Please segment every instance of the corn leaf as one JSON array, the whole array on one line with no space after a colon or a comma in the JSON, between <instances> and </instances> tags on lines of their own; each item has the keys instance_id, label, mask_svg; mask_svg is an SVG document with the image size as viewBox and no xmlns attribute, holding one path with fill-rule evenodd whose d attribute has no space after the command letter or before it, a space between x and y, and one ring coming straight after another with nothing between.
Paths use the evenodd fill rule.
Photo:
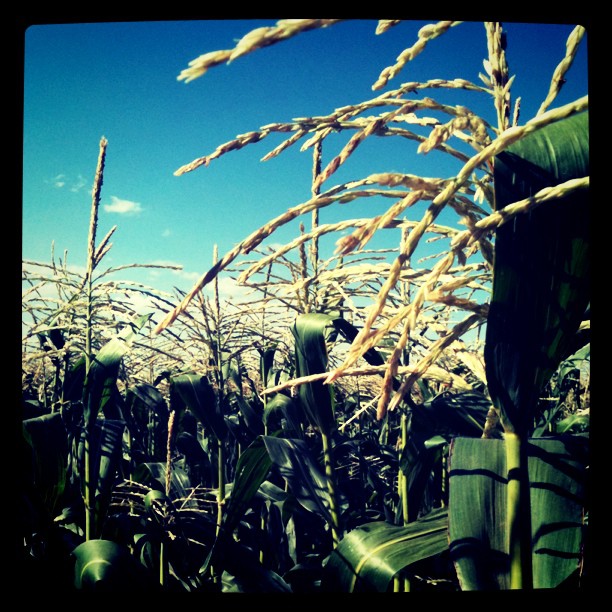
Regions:
<instances>
[{"instance_id":1,"label":"corn leaf","mask_svg":"<svg viewBox=\"0 0 612 612\"><path fill-rule=\"evenodd\" d=\"M32 455L32 476L30 480L32 484L31 494L39 498L48 512L50 517L54 518L60 509L60 504L66 485L67 454L68 450L66 432L61 414L57 412L23 421L23 434L30 447Z\"/></svg>"},{"instance_id":2,"label":"corn leaf","mask_svg":"<svg viewBox=\"0 0 612 612\"><path fill-rule=\"evenodd\" d=\"M77 591L112 592L144 592L156 588L154 582L146 573L144 569L131 555L128 548L113 541L100 539L93 539L82 543L76 547L72 554L75 560L75 571L74 584Z\"/></svg>"},{"instance_id":3,"label":"corn leaf","mask_svg":"<svg viewBox=\"0 0 612 612\"><path fill-rule=\"evenodd\" d=\"M317 313L309 313L297 317L292 330L295 341L296 375L300 377L326 372L328 367L328 361L327 342L335 335L336 331L333 325L333 320L329 315ZM321 381L299 385L299 396L305 412L313 426L317 427L327 435L336 427L334 413L334 398L332 385L326 385Z\"/></svg>"},{"instance_id":4,"label":"corn leaf","mask_svg":"<svg viewBox=\"0 0 612 612\"><path fill-rule=\"evenodd\" d=\"M501 422L505 429L524 437L533 423L535 406L543 387L568 353L590 299L590 209L588 189L570 191L562 197L518 215L496 230L493 290L487 324L486 341L484 352L489 392L495 405L500 411ZM499 210L508 204L531 196L541 189L572 179L589 176L589 153L588 110L548 125L518 141L495 158L495 207Z\"/></svg>"},{"instance_id":5,"label":"corn leaf","mask_svg":"<svg viewBox=\"0 0 612 612\"><path fill-rule=\"evenodd\" d=\"M386 592L394 576L402 570L415 563L442 553L448 549L447 530L447 512L445 508L439 508L406 526L395 526L383 521L376 521L365 524L347 534L332 552L326 564L322 584L323 591L352 592Z\"/></svg>"},{"instance_id":6,"label":"corn leaf","mask_svg":"<svg viewBox=\"0 0 612 612\"><path fill-rule=\"evenodd\" d=\"M92 359L89 369L85 377L83 392L83 401L86 427L90 428L94 426L98 415L113 398L116 391L116 383L121 361L130 349L135 336L150 318L150 314L139 317L135 322L126 326L117 336L106 343Z\"/></svg>"},{"instance_id":7,"label":"corn leaf","mask_svg":"<svg viewBox=\"0 0 612 612\"><path fill-rule=\"evenodd\" d=\"M165 492L167 467L166 462L147 462L139 465L134 471L132 477L134 481L156 489ZM188 497L191 484L188 475L179 465L173 465L171 473L170 488L170 496L172 499Z\"/></svg>"},{"instance_id":8,"label":"corn leaf","mask_svg":"<svg viewBox=\"0 0 612 612\"><path fill-rule=\"evenodd\" d=\"M332 321L334 326L348 342L352 342L357 337L359 330L351 323L347 320L341 317L335 317ZM385 360L376 349L372 348L364 353L363 358L371 365L385 365Z\"/></svg>"},{"instance_id":9,"label":"corn leaf","mask_svg":"<svg viewBox=\"0 0 612 612\"><path fill-rule=\"evenodd\" d=\"M82 356L73 363L67 370L63 387L64 400L74 402L82 402L86 375L86 360L84 356Z\"/></svg>"},{"instance_id":10,"label":"corn leaf","mask_svg":"<svg viewBox=\"0 0 612 612\"><path fill-rule=\"evenodd\" d=\"M262 382L265 388L269 385L270 381L274 374L274 369L273 371L275 353L278 345L274 343L262 349L258 347L258 351L260 355L260 373Z\"/></svg>"},{"instance_id":11,"label":"corn leaf","mask_svg":"<svg viewBox=\"0 0 612 612\"><path fill-rule=\"evenodd\" d=\"M95 507L97 519L102 520L105 516L111 500L112 491L122 458L123 435L125 428L125 421L107 419L98 419L89 434L89 458L92 476L95 480ZM84 462L86 432L82 431L78 446L78 465L83 466ZM86 486L84 474L81 480L82 488Z\"/></svg>"},{"instance_id":12,"label":"corn leaf","mask_svg":"<svg viewBox=\"0 0 612 612\"><path fill-rule=\"evenodd\" d=\"M298 438L303 438L302 423L300 418L301 406L298 400L285 395L281 393L276 393L272 398L267 401L264 410L264 423L268 429L273 428L278 424L278 429L281 428L282 419L285 418L285 425L283 428L287 437Z\"/></svg>"},{"instance_id":13,"label":"corn leaf","mask_svg":"<svg viewBox=\"0 0 612 612\"><path fill-rule=\"evenodd\" d=\"M143 383L129 388L126 392L124 417L128 423L131 439L131 446L130 450L133 457L143 456L145 460L165 461L167 453L167 425L169 413L168 407L162 394L155 386Z\"/></svg>"},{"instance_id":14,"label":"corn leaf","mask_svg":"<svg viewBox=\"0 0 612 612\"><path fill-rule=\"evenodd\" d=\"M221 545L215 548L216 554L213 560L215 567L223 567L223 592L248 593L258 594L263 593L291 593L291 586L275 572L263 566L253 550L224 535L219 541Z\"/></svg>"},{"instance_id":15,"label":"corn leaf","mask_svg":"<svg viewBox=\"0 0 612 612\"><path fill-rule=\"evenodd\" d=\"M507 478L505 440L489 439L457 438L452 442L450 458L449 503L449 525L450 551L462 590L487 591L510 588L510 559L506 530L506 516ZM557 587L576 571L580 562L583 533L582 517L585 500L584 484L587 461L587 437L568 436L552 439L532 438L527 446L530 492L533 587L544 589Z\"/></svg>"},{"instance_id":16,"label":"corn leaf","mask_svg":"<svg viewBox=\"0 0 612 612\"><path fill-rule=\"evenodd\" d=\"M289 489L304 508L319 515L327 522L331 522L330 506L328 490L328 480L306 444L301 440L278 438L270 436L262 436L271 460L277 467L281 475L287 483Z\"/></svg>"},{"instance_id":17,"label":"corn leaf","mask_svg":"<svg viewBox=\"0 0 612 612\"><path fill-rule=\"evenodd\" d=\"M185 404L201 422L203 426L213 432L217 439L222 441L226 439L228 433L228 429L218 403L215 391L206 377L196 374L182 374L171 378L172 391L178 394Z\"/></svg>"},{"instance_id":18,"label":"corn leaf","mask_svg":"<svg viewBox=\"0 0 612 612\"><path fill-rule=\"evenodd\" d=\"M250 432L256 436L264 433L263 414L263 409L254 401L245 399L242 395L235 394L231 396L230 402L237 407L242 417L242 421ZM242 423L240 428L243 428Z\"/></svg>"},{"instance_id":19,"label":"corn leaf","mask_svg":"<svg viewBox=\"0 0 612 612\"><path fill-rule=\"evenodd\" d=\"M227 503L224 519L224 527L229 533L235 528L249 506L260 486L265 480L269 472L272 462L262 437L260 435L248 448L241 453L236 468L235 476L229 499Z\"/></svg>"},{"instance_id":20,"label":"corn leaf","mask_svg":"<svg viewBox=\"0 0 612 612\"><path fill-rule=\"evenodd\" d=\"M429 438L411 434L406 441L400 455L400 468L407 480L408 500L408 521L414 521L423 510L423 504L430 498L424 493L431 484L431 477L432 471L441 458L448 443L445 439L440 436ZM399 505L397 511L402 510Z\"/></svg>"},{"instance_id":21,"label":"corn leaf","mask_svg":"<svg viewBox=\"0 0 612 612\"><path fill-rule=\"evenodd\" d=\"M463 393L442 393L419 405L412 413L411 430L416 433L426 436L441 435L448 437L462 435L460 436L480 437L482 434L488 410L491 404L490 398L480 392L465 392Z\"/></svg>"},{"instance_id":22,"label":"corn leaf","mask_svg":"<svg viewBox=\"0 0 612 612\"><path fill-rule=\"evenodd\" d=\"M139 421L146 422L151 412L164 419L168 419L168 409L166 403L162 394L157 387L146 383L142 383L129 388L126 394L126 402L131 408L131 412Z\"/></svg>"}]
</instances>

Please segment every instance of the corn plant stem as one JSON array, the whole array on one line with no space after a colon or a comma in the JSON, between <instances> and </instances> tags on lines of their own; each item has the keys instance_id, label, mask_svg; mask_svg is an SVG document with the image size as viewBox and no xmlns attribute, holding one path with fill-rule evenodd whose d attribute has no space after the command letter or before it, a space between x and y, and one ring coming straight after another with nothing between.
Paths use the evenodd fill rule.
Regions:
<instances>
[{"instance_id":1,"label":"corn plant stem","mask_svg":"<svg viewBox=\"0 0 612 612\"><path fill-rule=\"evenodd\" d=\"M59 360L55 362L55 368L53 378L51 409L52 413L57 411L57 405L59 400L60 394L61 370L61 363Z\"/></svg>"},{"instance_id":2,"label":"corn plant stem","mask_svg":"<svg viewBox=\"0 0 612 612\"><path fill-rule=\"evenodd\" d=\"M265 504L262 508L260 518L260 527L262 534L262 541L259 552L259 562L263 565L264 559L264 536L266 532L267 514L267 510Z\"/></svg>"},{"instance_id":3,"label":"corn plant stem","mask_svg":"<svg viewBox=\"0 0 612 612\"><path fill-rule=\"evenodd\" d=\"M224 382L222 358L221 316L218 277L215 277L214 287L215 309L215 317L216 321L215 330L215 345L217 373L218 393L217 399L219 408L222 411L224 403ZM225 458L223 441L218 437L217 442L217 507L216 536L219 536L221 529L223 517L223 506L225 495L225 469L224 462ZM213 581L219 583L222 578L216 572L214 567L211 567ZM213 264L216 264L218 260L218 247L215 243L213 254Z\"/></svg>"},{"instance_id":4,"label":"corn plant stem","mask_svg":"<svg viewBox=\"0 0 612 612\"><path fill-rule=\"evenodd\" d=\"M306 313L310 312L310 306L309 287L310 283L308 279L308 264L305 246L302 242L298 248L300 259L300 272L303 295L302 294L303 312ZM304 225L300 223L300 233L304 235ZM299 289L297 289L297 296L299 301Z\"/></svg>"},{"instance_id":5,"label":"corn plant stem","mask_svg":"<svg viewBox=\"0 0 612 612\"><path fill-rule=\"evenodd\" d=\"M85 375L87 380L91 364L92 350L93 318L93 273L95 266L95 248L98 214L107 142L103 136L101 140L97 167L92 194L92 202L88 242L88 256L86 278L86 306ZM90 405L84 430L84 449L85 529L85 540L89 541L93 536L95 528L95 509L94 505L95 493L90 455L91 450L90 443L94 419L91 418L91 410L96 408Z\"/></svg>"},{"instance_id":6,"label":"corn plant stem","mask_svg":"<svg viewBox=\"0 0 612 612\"><path fill-rule=\"evenodd\" d=\"M85 414L87 419L84 430L84 466L85 488L85 540L88 541L92 538L95 520L94 509L92 504L95 496L95 491L93 491L91 462L90 459L90 441L93 423L89 412ZM92 285L92 277L93 263L90 261L88 268L86 289L87 293L87 301L86 314L87 320L85 353L86 367L86 381L89 374L91 363L92 325L93 312ZM95 241L95 227L92 223L94 238ZM93 406L89 405L89 411L93 409Z\"/></svg>"},{"instance_id":7,"label":"corn plant stem","mask_svg":"<svg viewBox=\"0 0 612 612\"><path fill-rule=\"evenodd\" d=\"M510 589L515 590L532 590L531 543L531 537L529 487L527 476L526 454L522 437L513 432L507 432L505 436L506 455L508 479L507 492L507 526L508 547L510 558Z\"/></svg>"},{"instance_id":8,"label":"corn plant stem","mask_svg":"<svg viewBox=\"0 0 612 612\"><path fill-rule=\"evenodd\" d=\"M224 448L222 440L218 439L217 441L218 449L218 477L217 500L217 514L216 535L219 534L221 527L223 515L223 501L225 494L224 456Z\"/></svg>"},{"instance_id":9,"label":"corn plant stem","mask_svg":"<svg viewBox=\"0 0 612 612\"><path fill-rule=\"evenodd\" d=\"M159 582L162 587L164 586L166 581L167 565L167 560L165 546L163 540L160 544L160 549L159 572Z\"/></svg>"},{"instance_id":10,"label":"corn plant stem","mask_svg":"<svg viewBox=\"0 0 612 612\"><path fill-rule=\"evenodd\" d=\"M322 140L318 140L313 147L312 190L312 196L315 197L320 194L320 186L317 181L317 179L321 172L322 146ZM318 272L318 266L319 248L318 237L315 232L313 236L311 246L311 264L313 272L313 276L316 277ZM311 214L311 219L312 225L311 229L314 233L319 224L319 208L314 208Z\"/></svg>"},{"instance_id":11,"label":"corn plant stem","mask_svg":"<svg viewBox=\"0 0 612 612\"><path fill-rule=\"evenodd\" d=\"M265 353L267 347L266 342L266 313L265 300L267 297L268 290L267 288L272 270L272 263L269 264L266 276L266 287L263 292L264 298L264 305L261 317L261 336L264 342L262 351L262 357ZM264 559L264 550L263 541L267 526L267 513L264 506L261 513L260 526L262 537L262 544L259 551L259 560L263 565ZM267 377L268 373L264 368L264 362L262 358L261 367L262 386L264 390L267 385ZM263 400L263 405L264 415L267 414L268 397L264 394L262 398ZM264 435L268 436L268 425L266 420L264 418Z\"/></svg>"},{"instance_id":12,"label":"corn plant stem","mask_svg":"<svg viewBox=\"0 0 612 612\"><path fill-rule=\"evenodd\" d=\"M64 382L61 387L60 398L60 407L64 408L63 407L65 403L65 397L66 387L65 382L68 375L70 361L70 357L68 352L66 351L63 358L63 362Z\"/></svg>"},{"instance_id":13,"label":"corn plant stem","mask_svg":"<svg viewBox=\"0 0 612 612\"><path fill-rule=\"evenodd\" d=\"M408 485L406 476L400 468L399 473L399 490L402 507L402 512L403 524L406 525L409 523L408 490ZM403 411L400 419L401 435L400 458L406 445L408 431L407 416Z\"/></svg>"},{"instance_id":14,"label":"corn plant stem","mask_svg":"<svg viewBox=\"0 0 612 612\"><path fill-rule=\"evenodd\" d=\"M408 479L400 467L398 474L398 480L399 494L402 506L402 512L403 524L408 525L409 519ZM408 434L408 418L405 411L403 411L400 418L401 445L400 446L400 459L406 445ZM400 286L402 301L405 305L410 303L410 287L408 282L402 282ZM403 592L409 592L411 588L410 580L406 574L403 578L403 583L399 589ZM405 345L402 352L403 360L403 365L408 365L410 354ZM402 244L405 244L408 236L408 228L402 228ZM406 263L407 268L410 268L410 259ZM397 579L401 580L401 574Z\"/></svg>"},{"instance_id":15,"label":"corn plant stem","mask_svg":"<svg viewBox=\"0 0 612 612\"><path fill-rule=\"evenodd\" d=\"M327 480L330 507L331 523L330 527L334 549L341 540L341 531L339 521L336 498L333 469L333 459L330 439L327 432L321 431L324 457L325 472Z\"/></svg>"},{"instance_id":16,"label":"corn plant stem","mask_svg":"<svg viewBox=\"0 0 612 612\"><path fill-rule=\"evenodd\" d=\"M399 477L400 497L402 505L402 516L404 526L408 525L409 521L408 479L400 467L399 472ZM402 412L400 419L401 436L400 455L400 459L405 447L408 435L408 419L406 413ZM411 589L410 579L404 575L402 592L409 592Z\"/></svg>"},{"instance_id":17,"label":"corn plant stem","mask_svg":"<svg viewBox=\"0 0 612 612\"><path fill-rule=\"evenodd\" d=\"M443 455L441 461L441 506L443 507L447 506L447 499L448 467L448 462L447 455Z\"/></svg>"},{"instance_id":18,"label":"corn plant stem","mask_svg":"<svg viewBox=\"0 0 612 612\"><path fill-rule=\"evenodd\" d=\"M168 430L166 448L166 467L165 490L166 498L170 498L172 478L172 462L173 448L174 430L177 423L177 415L176 410L172 410L169 415L168 422ZM162 588L165 584L168 573L168 563L166 555L165 542L161 539L159 551L159 581ZM164 531L162 537L166 536Z\"/></svg>"},{"instance_id":19,"label":"corn plant stem","mask_svg":"<svg viewBox=\"0 0 612 612\"><path fill-rule=\"evenodd\" d=\"M91 503L92 496L91 485L91 480L92 474L90 458L90 437L89 432L85 431L84 448L84 476L85 480L84 484L85 492L85 540L89 541L92 537L94 521L94 510Z\"/></svg>"}]
</instances>

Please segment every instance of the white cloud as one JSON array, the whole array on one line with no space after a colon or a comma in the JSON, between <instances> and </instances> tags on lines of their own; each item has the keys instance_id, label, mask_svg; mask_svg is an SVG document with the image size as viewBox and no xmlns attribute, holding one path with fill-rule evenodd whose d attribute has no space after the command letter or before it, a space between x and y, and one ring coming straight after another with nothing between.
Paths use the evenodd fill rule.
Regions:
<instances>
[{"instance_id":1,"label":"white cloud","mask_svg":"<svg viewBox=\"0 0 612 612\"><path fill-rule=\"evenodd\" d=\"M84 177L80 175L79 174L76 180L70 187L70 191L76 193L82 190L86 185L86 181Z\"/></svg>"},{"instance_id":2,"label":"white cloud","mask_svg":"<svg viewBox=\"0 0 612 612\"><path fill-rule=\"evenodd\" d=\"M111 196L111 203L103 205L106 212L113 213L131 215L139 214L143 210L140 203L118 198L115 196Z\"/></svg>"},{"instance_id":3,"label":"white cloud","mask_svg":"<svg viewBox=\"0 0 612 612\"><path fill-rule=\"evenodd\" d=\"M162 233L162 237L169 237L172 233L170 229L166 228Z\"/></svg>"},{"instance_id":4,"label":"white cloud","mask_svg":"<svg viewBox=\"0 0 612 612\"><path fill-rule=\"evenodd\" d=\"M197 272L189 272L183 270L179 271L176 271L173 273L183 279L195 284L199 279L202 275Z\"/></svg>"},{"instance_id":5,"label":"white cloud","mask_svg":"<svg viewBox=\"0 0 612 612\"><path fill-rule=\"evenodd\" d=\"M226 275L221 274L218 280L220 297L227 299L237 299L245 297L251 292L251 288L239 285L236 280ZM206 270L198 271L188 271L184 269L178 270L169 270L173 276L177 277L186 282L187 286L182 288L189 290L200 280ZM157 279L161 277L165 270L161 268L148 270L150 277ZM204 293L208 295L213 295L214 280L204 287ZM158 260L152 263L155 265L181 265L170 261Z\"/></svg>"},{"instance_id":6,"label":"white cloud","mask_svg":"<svg viewBox=\"0 0 612 612\"><path fill-rule=\"evenodd\" d=\"M66 179L65 175L61 174L60 174L51 179L51 182L55 188L60 188L64 187L66 183Z\"/></svg>"},{"instance_id":7,"label":"white cloud","mask_svg":"<svg viewBox=\"0 0 612 612\"><path fill-rule=\"evenodd\" d=\"M245 299L252 291L252 289L238 284L236 280L228 276L220 275L218 283L220 298L231 301ZM204 290L208 290L212 295L213 287L212 281L209 286Z\"/></svg>"},{"instance_id":8,"label":"white cloud","mask_svg":"<svg viewBox=\"0 0 612 612\"><path fill-rule=\"evenodd\" d=\"M136 292L132 292L129 297L130 304L138 314L144 314L152 312L155 312L158 308L157 304L154 299L150 296Z\"/></svg>"},{"instance_id":9,"label":"white cloud","mask_svg":"<svg viewBox=\"0 0 612 612\"><path fill-rule=\"evenodd\" d=\"M61 189L66 187L72 192L76 193L82 190L87 184L86 179L82 175L78 175L75 179L71 179L64 174L58 174L47 182L51 184L54 188Z\"/></svg>"}]
</instances>

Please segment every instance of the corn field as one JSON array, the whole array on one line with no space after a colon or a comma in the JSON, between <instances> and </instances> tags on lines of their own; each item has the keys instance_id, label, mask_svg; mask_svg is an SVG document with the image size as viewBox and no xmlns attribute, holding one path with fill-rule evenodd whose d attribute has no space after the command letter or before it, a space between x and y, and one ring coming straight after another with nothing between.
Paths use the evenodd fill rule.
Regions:
<instances>
[{"instance_id":1,"label":"corn field","mask_svg":"<svg viewBox=\"0 0 612 612\"><path fill-rule=\"evenodd\" d=\"M505 52L513 47L500 22L483 22L484 71L479 84L462 79L396 83L409 62L462 22L440 21L426 25L372 86L373 98L317 116L261 126L176 169L175 175L214 170L214 160L278 134L284 139L264 156L264 162L295 146L312 156L311 198L289 206L223 254L212 248L210 266L190 290L170 293L121 278L124 271L146 265L105 266L115 228L101 238L97 232L106 161L114 146L102 135L93 182L86 271L78 274L52 251L50 262L24 261L22 281L22 393L18 454L22 468L17 544L19 580L48 592L329 593L442 592L545 589L588 590L591 569L588 484L590 461L590 237L588 96L561 106L554 105L586 30L577 24L551 78L549 93L535 116L522 120ZM439 154L452 158L458 169L453 177L421 176L389 171L335 184L335 174L366 139L384 136L409 142L415 155ZM284 20L246 34L233 49L208 52L190 62L177 78L188 83L243 56L316 28L333 28L338 19ZM220 299L220 275L229 275L248 290L244 299ZM351 219L351 202L388 201L385 213ZM300 233L277 249L266 246L266 238L298 219ZM470 112L471 96L489 96L492 114L486 118ZM343 211L343 220L322 224L319 213L328 207ZM436 101L437 90L456 94L456 106ZM394 247L378 248L377 235L397 237ZM400 20L379 20L376 33L382 35ZM423 256L424 245L440 244L436 255ZM332 255L320 247L323 239L335 241ZM147 302L145 315L135 306Z\"/></svg>"}]
</instances>

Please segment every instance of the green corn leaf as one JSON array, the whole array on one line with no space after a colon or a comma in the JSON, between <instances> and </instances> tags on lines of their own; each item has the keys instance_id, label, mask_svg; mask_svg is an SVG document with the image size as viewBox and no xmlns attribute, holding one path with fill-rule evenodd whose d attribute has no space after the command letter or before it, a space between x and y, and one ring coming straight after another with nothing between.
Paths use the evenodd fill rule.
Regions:
<instances>
[{"instance_id":1,"label":"green corn leaf","mask_svg":"<svg viewBox=\"0 0 612 612\"><path fill-rule=\"evenodd\" d=\"M439 508L406 526L397 526L381 521L367 523L347 534L331 554L326 564L322 585L322 590L330 592L386 592L395 575L415 563L440 554L448 549L447 529L448 521L446 508Z\"/></svg>"},{"instance_id":2,"label":"green corn leaf","mask_svg":"<svg viewBox=\"0 0 612 612\"><path fill-rule=\"evenodd\" d=\"M549 435L551 431L557 434L573 432L578 433L589 430L589 416L582 414L573 414L559 421L559 417L566 408L567 396L569 389L575 389L581 378L581 371L590 366L590 342L562 362L552 379L547 400L556 400L556 402L549 402L549 406L543 412L538 426L534 429L532 437L538 437Z\"/></svg>"},{"instance_id":3,"label":"green corn leaf","mask_svg":"<svg viewBox=\"0 0 612 612\"><path fill-rule=\"evenodd\" d=\"M226 536L221 542L214 559L215 568L224 568L223 581L225 585L222 592L249 593L253 594L270 593L291 593L291 587L278 574L263 566L252 549L250 549Z\"/></svg>"},{"instance_id":4,"label":"green corn leaf","mask_svg":"<svg viewBox=\"0 0 612 612\"><path fill-rule=\"evenodd\" d=\"M141 592L153 590L157 590L154 582L146 573L143 567L131 556L128 548L113 541L100 539L94 539L81 543L72 553L75 560L75 575L74 582L75 588L79 591L110 592Z\"/></svg>"},{"instance_id":5,"label":"green corn leaf","mask_svg":"<svg viewBox=\"0 0 612 612\"><path fill-rule=\"evenodd\" d=\"M162 393L153 385L142 383L129 388L126 394L126 402L131 408L131 413L143 422L147 421L151 412L166 420L168 417L168 409Z\"/></svg>"},{"instance_id":6,"label":"green corn leaf","mask_svg":"<svg viewBox=\"0 0 612 612\"><path fill-rule=\"evenodd\" d=\"M564 197L542 205L503 224L496 230L493 290L487 324L485 358L489 392L500 414L503 427L524 437L534 422L534 410L543 387L568 353L590 299L590 209L588 188L568 192ZM531 196L541 189L572 179L589 176L589 113L585 111L548 125L520 140L498 155L495 160L495 189L496 209Z\"/></svg>"},{"instance_id":7,"label":"green corn leaf","mask_svg":"<svg viewBox=\"0 0 612 612\"><path fill-rule=\"evenodd\" d=\"M154 488L160 491L165 491L167 467L166 462L146 462L141 464L135 469L132 477L134 481ZM172 499L188 497L191 484L188 475L180 466L174 465L171 472L170 489L170 496Z\"/></svg>"},{"instance_id":8,"label":"green corn leaf","mask_svg":"<svg viewBox=\"0 0 612 612\"><path fill-rule=\"evenodd\" d=\"M425 492L430 482L430 477L435 465L439 463L448 442L440 436L424 439L420 436L412 434L408 436L400 455L400 468L407 480L408 492L408 521L415 521L422 510L423 503L426 498Z\"/></svg>"},{"instance_id":9,"label":"green corn leaf","mask_svg":"<svg viewBox=\"0 0 612 612\"><path fill-rule=\"evenodd\" d=\"M232 395L231 400L230 401L237 406L244 422L251 433L257 435L264 434L263 412L262 408L253 401L245 399L242 395Z\"/></svg>"},{"instance_id":10,"label":"green corn leaf","mask_svg":"<svg viewBox=\"0 0 612 612\"><path fill-rule=\"evenodd\" d=\"M82 402L86 375L86 360L84 356L82 356L73 363L67 370L63 386L63 390L64 400L70 402Z\"/></svg>"},{"instance_id":11,"label":"green corn leaf","mask_svg":"<svg viewBox=\"0 0 612 612\"><path fill-rule=\"evenodd\" d=\"M171 378L172 389L177 392L186 405L200 421L204 427L213 432L217 439L222 441L226 439L228 432L227 425L218 405L216 393L206 376L195 374L182 374Z\"/></svg>"},{"instance_id":12,"label":"green corn leaf","mask_svg":"<svg viewBox=\"0 0 612 612\"><path fill-rule=\"evenodd\" d=\"M67 457L68 451L66 430L60 413L52 413L23 421L23 433L32 453L32 464L31 482L34 492L42 501L50 517L55 517L60 509L60 505L66 484Z\"/></svg>"},{"instance_id":13,"label":"green corn leaf","mask_svg":"<svg viewBox=\"0 0 612 612\"><path fill-rule=\"evenodd\" d=\"M98 419L89 435L89 458L92 476L95 480L95 503L96 515L98 519L103 519L110 503L113 488L120 465L122 457L123 434L125 429L125 422L111 419ZM85 443L86 434L83 430L78 447L79 465L84 465ZM80 482L84 490L86 485L84 474Z\"/></svg>"},{"instance_id":14,"label":"green corn leaf","mask_svg":"<svg viewBox=\"0 0 612 612\"><path fill-rule=\"evenodd\" d=\"M555 430L557 434L568 433L576 433L587 432L590 427L590 415L572 414L558 422L556 425Z\"/></svg>"},{"instance_id":15,"label":"green corn leaf","mask_svg":"<svg viewBox=\"0 0 612 612\"><path fill-rule=\"evenodd\" d=\"M267 387L270 381L273 371L274 358L277 346L274 342L274 344L267 346L263 349L258 349L260 356L260 374L264 387Z\"/></svg>"},{"instance_id":16,"label":"green corn leaf","mask_svg":"<svg viewBox=\"0 0 612 612\"><path fill-rule=\"evenodd\" d=\"M176 437L176 450L184 455L188 464L196 465L197 464L204 466L210 470L212 466L211 467L210 459L199 440L197 435L187 431L180 431Z\"/></svg>"},{"instance_id":17,"label":"green corn leaf","mask_svg":"<svg viewBox=\"0 0 612 612\"><path fill-rule=\"evenodd\" d=\"M133 458L144 457L149 460L156 460L161 461L165 460L167 452L167 427L169 412L166 402L162 394L155 386L143 383L129 388L126 394L124 416L127 422L131 437L131 451Z\"/></svg>"},{"instance_id":18,"label":"green corn leaf","mask_svg":"<svg viewBox=\"0 0 612 612\"><path fill-rule=\"evenodd\" d=\"M588 343L564 360L561 364L558 370L558 379L557 386L561 386L568 376L579 371L586 361L590 359L590 353L591 345Z\"/></svg>"},{"instance_id":19,"label":"green corn leaf","mask_svg":"<svg viewBox=\"0 0 612 612\"><path fill-rule=\"evenodd\" d=\"M466 392L464 393L442 393L425 402L412 411L411 430L424 436L443 435L448 437L457 435L478 437L482 434L488 410L492 402L486 395L476 392Z\"/></svg>"},{"instance_id":20,"label":"green corn leaf","mask_svg":"<svg viewBox=\"0 0 612 612\"><path fill-rule=\"evenodd\" d=\"M458 438L453 441L450 456L449 506L449 529L451 557L455 565L462 590L487 591L510 588L510 559L506 529L507 474L505 440ZM527 446L530 491L533 588L556 588L577 570L580 561L583 532L582 517L585 500L584 482L588 455L587 438L579 436L569 436L552 439L533 438Z\"/></svg>"},{"instance_id":21,"label":"green corn leaf","mask_svg":"<svg viewBox=\"0 0 612 612\"><path fill-rule=\"evenodd\" d=\"M242 377L240 364L226 352L222 351L222 365L221 370L225 383L231 381L240 394L242 391Z\"/></svg>"},{"instance_id":22,"label":"green corn leaf","mask_svg":"<svg viewBox=\"0 0 612 612\"><path fill-rule=\"evenodd\" d=\"M332 318L332 322L334 326L343 337L350 343L355 339L359 331L354 325L345 319L340 317ZM372 348L364 353L363 358L371 365L385 365L385 360L376 349Z\"/></svg>"},{"instance_id":23,"label":"green corn leaf","mask_svg":"<svg viewBox=\"0 0 612 612\"><path fill-rule=\"evenodd\" d=\"M295 341L296 369L296 376L301 377L326 372L328 367L327 343L336 333L333 323L333 319L328 315L317 313L309 313L297 317L292 330ZM333 386L324 384L321 380L300 385L298 391L302 405L311 424L326 434L330 433L335 426Z\"/></svg>"},{"instance_id":24,"label":"green corn leaf","mask_svg":"<svg viewBox=\"0 0 612 612\"><path fill-rule=\"evenodd\" d=\"M304 508L319 515L327 522L331 522L331 516L330 512L328 480L317 462L312 455L306 443L300 440L279 438L268 436L262 436L271 460L277 467L288 485L289 489Z\"/></svg>"},{"instance_id":25,"label":"green corn leaf","mask_svg":"<svg viewBox=\"0 0 612 612\"><path fill-rule=\"evenodd\" d=\"M116 382L121 361L130 349L135 336L151 317L151 315L144 315L128 325L114 338L104 345L92 359L89 369L85 377L83 393L83 399L86 427L93 427L99 414L112 399L116 390Z\"/></svg>"},{"instance_id":26,"label":"green corn leaf","mask_svg":"<svg viewBox=\"0 0 612 612\"><path fill-rule=\"evenodd\" d=\"M281 393L276 393L271 399L267 401L264 411L264 424L269 428L277 423L281 423L281 418L284 418L286 422L285 430L287 437L298 438L303 438L302 423L300 417L301 407L299 401Z\"/></svg>"},{"instance_id":27,"label":"green corn leaf","mask_svg":"<svg viewBox=\"0 0 612 612\"><path fill-rule=\"evenodd\" d=\"M224 518L224 528L230 533L238 524L269 472L272 463L262 436L259 436L250 446L241 453L236 468L235 476L231 492L226 508Z\"/></svg>"},{"instance_id":28,"label":"green corn leaf","mask_svg":"<svg viewBox=\"0 0 612 612\"><path fill-rule=\"evenodd\" d=\"M161 490L153 489L146 494L144 500L144 506L148 517L152 520L155 525L165 531L168 522L167 515L173 512L171 500Z\"/></svg>"}]
</instances>

